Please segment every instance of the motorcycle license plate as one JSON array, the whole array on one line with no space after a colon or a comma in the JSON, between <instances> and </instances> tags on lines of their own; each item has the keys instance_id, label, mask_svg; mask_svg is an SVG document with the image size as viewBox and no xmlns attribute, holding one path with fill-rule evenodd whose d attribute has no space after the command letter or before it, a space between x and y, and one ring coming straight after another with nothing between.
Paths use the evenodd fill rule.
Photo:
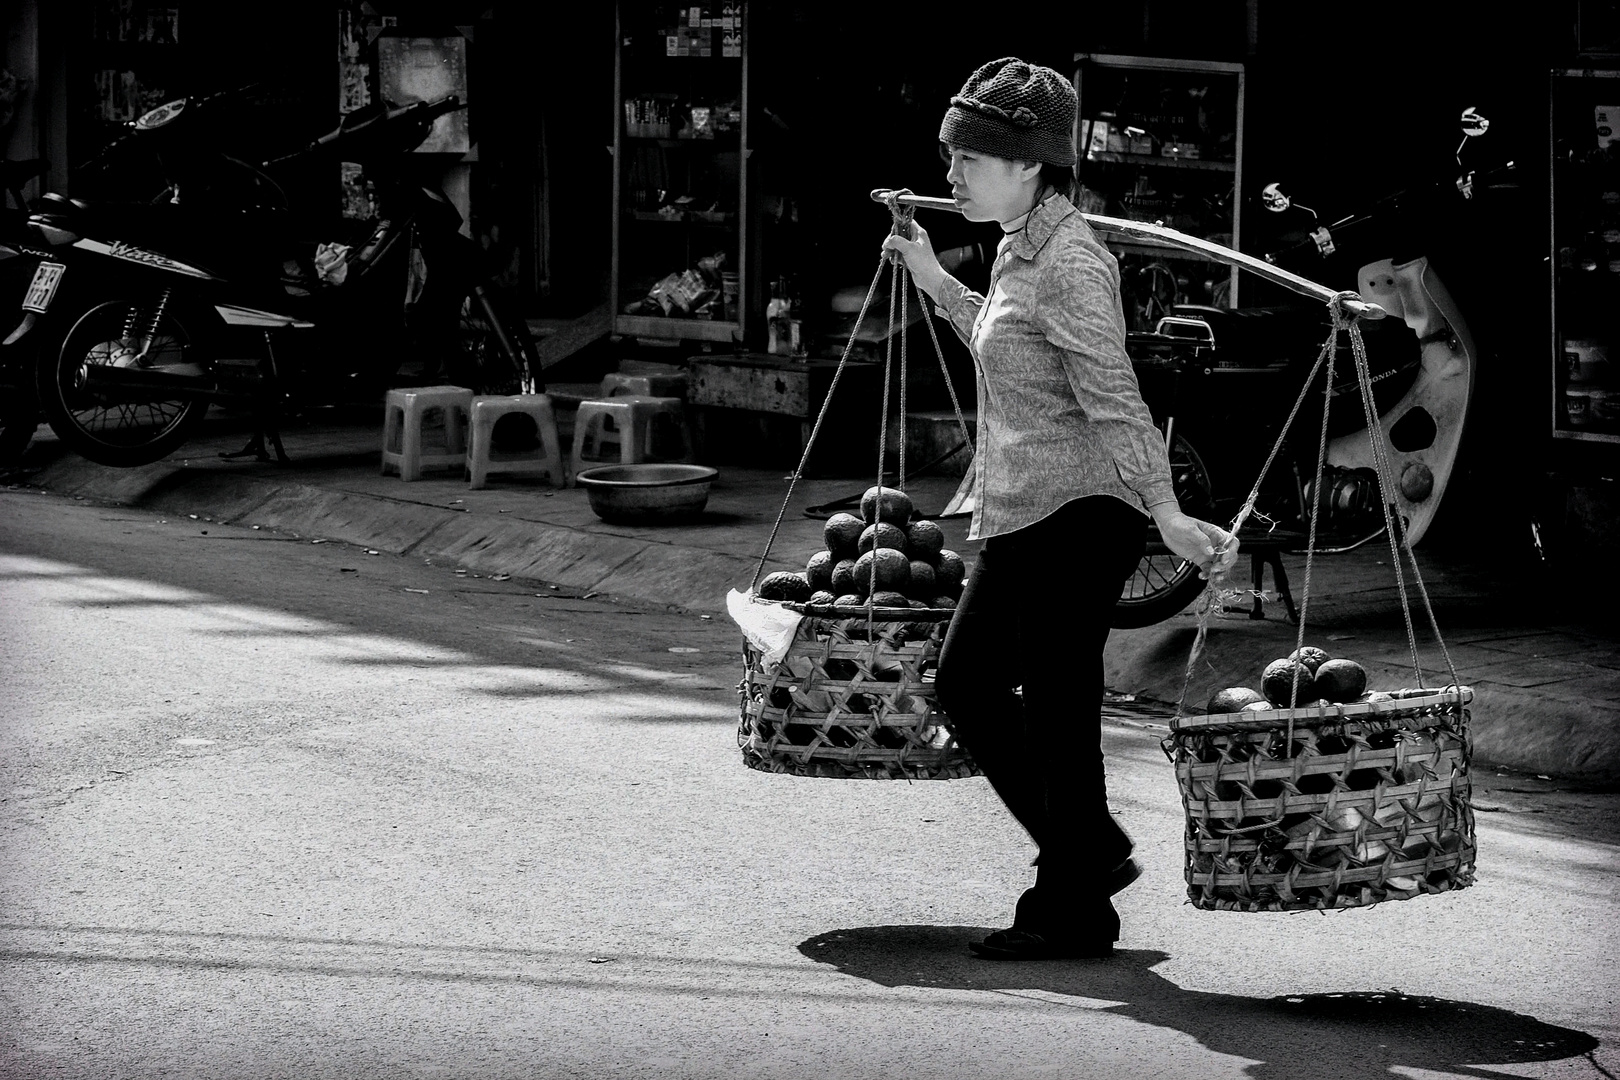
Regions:
<instances>
[{"instance_id":1,"label":"motorcycle license plate","mask_svg":"<svg viewBox=\"0 0 1620 1080\"><path fill-rule=\"evenodd\" d=\"M66 268L62 263L42 262L37 268L21 306L23 310L42 314L47 312L57 290Z\"/></svg>"}]
</instances>

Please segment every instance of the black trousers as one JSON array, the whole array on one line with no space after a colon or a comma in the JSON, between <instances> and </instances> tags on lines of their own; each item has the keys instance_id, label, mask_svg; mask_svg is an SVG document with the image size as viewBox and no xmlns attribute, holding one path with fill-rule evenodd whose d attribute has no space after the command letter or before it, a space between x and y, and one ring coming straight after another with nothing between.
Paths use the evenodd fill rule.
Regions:
<instances>
[{"instance_id":1,"label":"black trousers","mask_svg":"<svg viewBox=\"0 0 1620 1080\"><path fill-rule=\"evenodd\" d=\"M1112 608L1145 549L1146 521L1141 512L1108 495L1072 500L1039 523L985 540L944 642L936 676L936 693L961 743L972 754L1004 803L1040 848L1038 887L1020 903L1018 922L1044 921L1067 909L1083 919L1086 908L1106 919L1113 915L1102 878L1130 855L1132 843L1108 810L1101 739L1103 658ZM1033 912L1036 890L1045 900L1044 915Z\"/></svg>"}]
</instances>

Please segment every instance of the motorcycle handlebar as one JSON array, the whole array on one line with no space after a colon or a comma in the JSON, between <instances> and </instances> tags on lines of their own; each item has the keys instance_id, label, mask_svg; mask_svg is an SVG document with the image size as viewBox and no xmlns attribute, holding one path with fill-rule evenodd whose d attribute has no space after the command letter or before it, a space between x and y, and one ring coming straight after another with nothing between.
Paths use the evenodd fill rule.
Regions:
<instances>
[{"instance_id":1,"label":"motorcycle handlebar","mask_svg":"<svg viewBox=\"0 0 1620 1080\"><path fill-rule=\"evenodd\" d=\"M457 95L452 94L433 101L416 102L377 112L353 124L340 123L338 127L311 142L303 149L266 162L267 167L330 149L335 146L349 144L378 136L378 132L419 129L415 144L426 138L427 128L439 117L466 107Z\"/></svg>"},{"instance_id":2,"label":"motorcycle handlebar","mask_svg":"<svg viewBox=\"0 0 1620 1080\"><path fill-rule=\"evenodd\" d=\"M1333 222L1325 223L1325 227L1333 233L1363 224L1388 209L1399 209L1403 201L1409 198L1451 190L1454 186L1442 181L1435 181L1419 188L1404 189L1377 199L1364 211L1348 215ZM1509 161L1490 169L1474 173L1466 173L1455 182L1458 188L1466 178L1476 184L1492 182L1516 173L1516 161ZM1320 246L1315 239L1308 239L1277 250L1267 255L1268 260L1276 260L1313 249L1320 251Z\"/></svg>"}]
</instances>

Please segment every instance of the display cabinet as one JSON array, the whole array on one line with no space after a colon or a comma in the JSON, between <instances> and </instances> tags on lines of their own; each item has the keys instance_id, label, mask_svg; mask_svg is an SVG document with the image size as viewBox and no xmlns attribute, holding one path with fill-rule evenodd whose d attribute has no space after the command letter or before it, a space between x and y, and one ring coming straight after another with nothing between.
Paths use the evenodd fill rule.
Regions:
<instances>
[{"instance_id":1,"label":"display cabinet","mask_svg":"<svg viewBox=\"0 0 1620 1080\"><path fill-rule=\"evenodd\" d=\"M1076 132L1078 203L1085 211L1162 224L1236 249L1240 242L1243 141L1244 67L1235 63L1082 53L1076 55L1075 83L1080 106ZM1235 307L1238 302L1238 270L1177 250L1112 241L1109 246L1120 259L1127 318L1132 329L1149 330L1178 303Z\"/></svg>"},{"instance_id":2,"label":"display cabinet","mask_svg":"<svg viewBox=\"0 0 1620 1080\"><path fill-rule=\"evenodd\" d=\"M148 10L123 0L94 0L63 25L72 46L65 50L68 120L66 132L70 184L76 191L98 179L90 164L109 143L128 133L128 124L152 108L187 92L189 58L181 49L182 16L177 4ZM92 188L87 192L103 199L108 193Z\"/></svg>"},{"instance_id":3,"label":"display cabinet","mask_svg":"<svg viewBox=\"0 0 1620 1080\"><path fill-rule=\"evenodd\" d=\"M612 251L610 288L615 333L644 338L740 343L748 329L751 289L748 145L748 15L746 2L686 5L621 0L617 5Z\"/></svg>"},{"instance_id":4,"label":"display cabinet","mask_svg":"<svg viewBox=\"0 0 1620 1080\"><path fill-rule=\"evenodd\" d=\"M1620 383L1614 365L1620 343L1620 70L1554 70L1551 81L1550 106L1551 155L1550 196L1553 279L1551 328L1552 434L1556 440L1620 444Z\"/></svg>"}]
</instances>

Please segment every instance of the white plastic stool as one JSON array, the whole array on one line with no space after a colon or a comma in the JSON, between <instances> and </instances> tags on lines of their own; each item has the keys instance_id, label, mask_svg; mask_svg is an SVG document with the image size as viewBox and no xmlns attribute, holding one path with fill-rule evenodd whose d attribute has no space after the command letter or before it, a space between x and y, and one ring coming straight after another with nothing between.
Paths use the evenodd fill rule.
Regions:
<instances>
[{"instance_id":1,"label":"white plastic stool","mask_svg":"<svg viewBox=\"0 0 1620 1080\"><path fill-rule=\"evenodd\" d=\"M600 400L585 400L579 404L574 427L572 462L574 474L595 464L627 464L645 462L689 462L693 460L693 450L683 403L679 398L635 395L622 395Z\"/></svg>"},{"instance_id":2,"label":"white plastic stool","mask_svg":"<svg viewBox=\"0 0 1620 1080\"><path fill-rule=\"evenodd\" d=\"M470 489L482 489L489 475L546 476L555 487L567 487L570 480L562 450L551 398L545 394L504 396L480 396L473 399L471 410L471 440L467 463ZM516 446L497 446L496 425L506 417L527 417L531 430L523 431Z\"/></svg>"},{"instance_id":3,"label":"white plastic stool","mask_svg":"<svg viewBox=\"0 0 1620 1080\"><path fill-rule=\"evenodd\" d=\"M684 372L664 374L611 373L605 376L601 385L601 395L605 398L627 395L686 398L687 376Z\"/></svg>"},{"instance_id":4,"label":"white plastic stool","mask_svg":"<svg viewBox=\"0 0 1620 1080\"><path fill-rule=\"evenodd\" d=\"M381 463L382 473L397 470L402 481L420 480L424 468L465 468L467 423L473 396L472 389L444 385L389 390L385 396L385 420ZM424 447L423 432L435 409L442 416L444 446L431 451Z\"/></svg>"}]
</instances>

